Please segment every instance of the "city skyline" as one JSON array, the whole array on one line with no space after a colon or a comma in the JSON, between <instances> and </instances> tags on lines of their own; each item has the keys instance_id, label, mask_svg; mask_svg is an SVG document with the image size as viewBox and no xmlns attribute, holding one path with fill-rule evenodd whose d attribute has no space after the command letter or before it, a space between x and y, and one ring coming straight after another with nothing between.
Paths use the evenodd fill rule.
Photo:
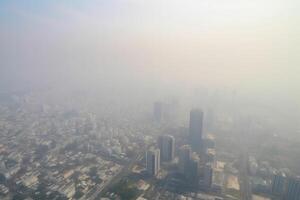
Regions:
<instances>
[{"instance_id":1,"label":"city skyline","mask_svg":"<svg viewBox=\"0 0 300 200\"><path fill-rule=\"evenodd\" d=\"M299 57L300 27L300 14L296 0L91 0L87 1L75 0L0 0L0 200L300 200L300 61Z\"/></svg>"}]
</instances>

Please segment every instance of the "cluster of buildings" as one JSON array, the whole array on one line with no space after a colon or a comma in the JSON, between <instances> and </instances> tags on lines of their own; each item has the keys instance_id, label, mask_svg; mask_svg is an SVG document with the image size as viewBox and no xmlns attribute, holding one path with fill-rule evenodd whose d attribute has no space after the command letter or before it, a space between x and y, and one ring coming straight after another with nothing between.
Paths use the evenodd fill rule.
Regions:
<instances>
[{"instance_id":1,"label":"cluster of buildings","mask_svg":"<svg viewBox=\"0 0 300 200\"><path fill-rule=\"evenodd\" d=\"M131 111L129 115L122 113L122 117L116 119L115 114L99 115L100 119L95 118L95 114L67 109L63 106L40 103L35 101L35 97L29 97L23 98L17 98L17 104L8 106L0 105L0 199L8 200L13 198L17 195L29 199L38 198L47 200L56 198L93 200L99 198L104 188L111 184L112 180L123 172L129 166L142 160L145 151L146 173L152 177L160 177L149 182L141 176L136 184L138 189L145 195L154 193L160 196L156 199L224 199L234 199L223 194L224 190L232 195L240 192L239 173L234 164L217 161L214 138L209 135L203 137L203 111L198 109L191 110L189 123L188 136L179 137L168 134L162 134L163 130L155 127L158 123L151 124L133 117ZM300 178L292 175L285 170L276 170L266 162L257 162L254 157L250 157L248 163L248 171L252 192L259 194L265 194L270 197L285 200L299 200L300 194ZM154 106L154 116L155 122L159 122L171 115L172 111L169 104L157 102ZM179 187L185 192L181 194L176 193ZM133 168L132 171L143 171L138 168ZM161 181L156 186L156 180ZM172 187L176 189L172 193Z\"/></svg>"},{"instance_id":2,"label":"cluster of buildings","mask_svg":"<svg viewBox=\"0 0 300 200\"><path fill-rule=\"evenodd\" d=\"M175 140L173 136L169 135L165 135L163 136L159 136L157 143L158 147L158 148L151 147L151 149L146 152L146 165L147 171L150 175L155 176L159 173L161 164L161 162L172 162L174 158L175 154Z\"/></svg>"},{"instance_id":3,"label":"cluster of buildings","mask_svg":"<svg viewBox=\"0 0 300 200\"><path fill-rule=\"evenodd\" d=\"M272 198L286 200L298 200L300 197L300 177L293 175L290 170L286 168L278 170L272 167L269 163L265 161L261 162L257 162L257 160L251 155L248 162L248 168L251 185L253 192L259 194L264 194Z\"/></svg>"},{"instance_id":4,"label":"cluster of buildings","mask_svg":"<svg viewBox=\"0 0 300 200\"><path fill-rule=\"evenodd\" d=\"M0 199L11 199L17 196L24 199L27 198L52 199L60 197L70 199L87 199L92 200L97 198L100 193L111 181L116 176L121 173L123 169L130 161L145 146L146 140L143 136L143 131L149 128L142 123L135 123L124 117L122 122L116 120L108 114L104 115L99 115L97 120L95 114L84 111L76 111L59 104L49 104L42 101L38 101L36 96L32 95L14 97L16 98L10 105L0 104Z\"/></svg>"},{"instance_id":5,"label":"cluster of buildings","mask_svg":"<svg viewBox=\"0 0 300 200\"><path fill-rule=\"evenodd\" d=\"M177 150L178 154L177 165L178 173L182 174L185 179L188 180L188 184L189 184L193 187L205 190L210 190L212 186L213 180L213 170L215 162L215 156L214 143L213 139L209 138L203 138L203 110L195 109L190 112L189 134L188 139L188 144L183 145ZM152 147L147 151L146 156L146 166L147 170L150 175L155 176L159 173L161 162L170 162L174 161L175 155L175 138L170 135L164 135L158 137L156 148Z\"/></svg>"}]
</instances>

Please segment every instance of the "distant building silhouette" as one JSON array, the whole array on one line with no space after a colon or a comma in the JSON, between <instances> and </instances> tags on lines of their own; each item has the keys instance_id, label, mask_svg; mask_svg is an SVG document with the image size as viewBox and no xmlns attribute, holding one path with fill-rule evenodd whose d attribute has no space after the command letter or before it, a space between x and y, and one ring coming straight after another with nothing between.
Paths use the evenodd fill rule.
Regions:
<instances>
[{"instance_id":1,"label":"distant building silhouette","mask_svg":"<svg viewBox=\"0 0 300 200\"><path fill-rule=\"evenodd\" d=\"M189 138L191 146L193 150L194 151L199 152L201 149L202 140L203 124L203 111L199 109L192 109L190 113L189 133Z\"/></svg>"}]
</instances>

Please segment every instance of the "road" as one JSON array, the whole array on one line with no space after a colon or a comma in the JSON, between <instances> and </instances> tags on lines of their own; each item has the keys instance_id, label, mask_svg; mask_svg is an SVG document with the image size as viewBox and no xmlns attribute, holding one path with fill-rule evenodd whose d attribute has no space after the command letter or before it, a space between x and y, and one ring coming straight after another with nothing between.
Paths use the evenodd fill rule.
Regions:
<instances>
[{"instance_id":1,"label":"road","mask_svg":"<svg viewBox=\"0 0 300 200\"><path fill-rule=\"evenodd\" d=\"M120 173L114 177L103 186L99 191L99 193L97 190L97 194L94 199L97 199L102 196L108 191L110 187L117 183L124 177L131 173L131 171L134 165L143 158L144 152L140 152L142 153L137 154L133 160L126 166L122 169Z\"/></svg>"}]
</instances>

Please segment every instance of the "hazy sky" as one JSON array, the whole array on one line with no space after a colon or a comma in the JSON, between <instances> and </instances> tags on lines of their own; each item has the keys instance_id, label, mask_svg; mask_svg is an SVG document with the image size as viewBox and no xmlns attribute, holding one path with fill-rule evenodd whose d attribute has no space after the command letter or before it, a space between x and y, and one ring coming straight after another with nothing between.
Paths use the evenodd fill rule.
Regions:
<instances>
[{"instance_id":1,"label":"hazy sky","mask_svg":"<svg viewBox=\"0 0 300 200\"><path fill-rule=\"evenodd\" d=\"M297 45L299 41L298 30L299 15L294 0L97 0L82 1L78 0L63 1L59 0L0 0L0 83L6 87L13 85L67 83L90 84L105 80L106 84L112 84L117 80L144 84L159 83L171 86L181 84L189 86L198 85L222 87L226 86L240 89L257 90L264 92L276 93L289 96L296 101L300 100L300 71Z\"/></svg>"}]
</instances>

